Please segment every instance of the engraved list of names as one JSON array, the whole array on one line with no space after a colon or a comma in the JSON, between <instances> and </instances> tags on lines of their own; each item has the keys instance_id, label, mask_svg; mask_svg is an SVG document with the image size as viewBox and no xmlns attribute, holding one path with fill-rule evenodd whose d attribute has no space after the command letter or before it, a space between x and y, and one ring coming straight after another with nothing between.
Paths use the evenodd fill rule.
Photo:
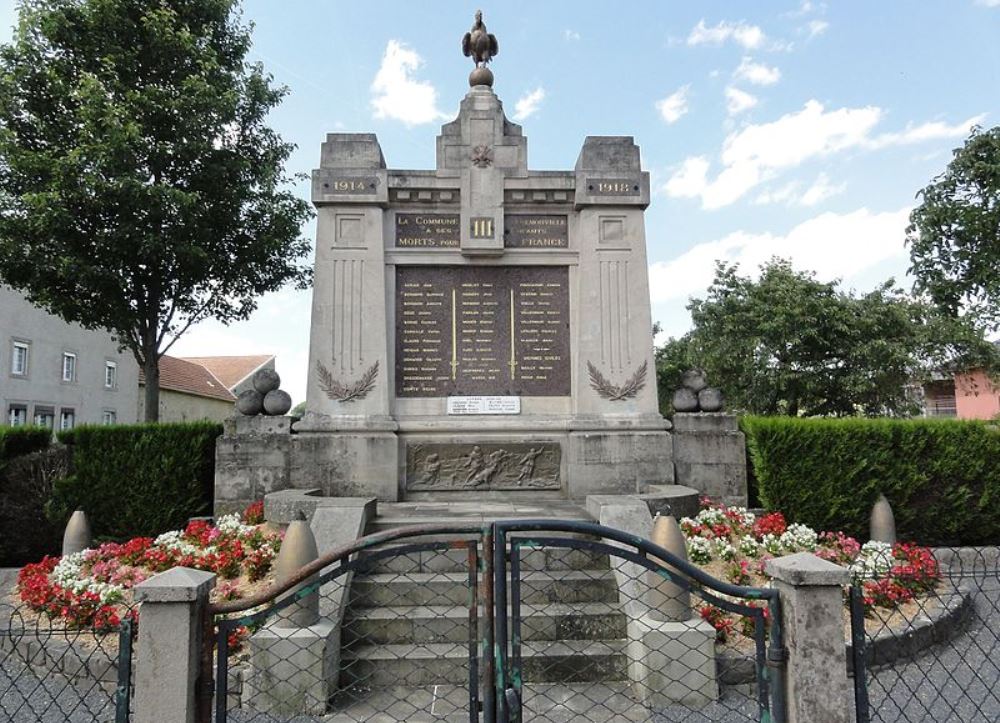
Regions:
<instances>
[{"instance_id":1,"label":"engraved list of names","mask_svg":"<svg viewBox=\"0 0 1000 723\"><path fill-rule=\"evenodd\" d=\"M511 266L505 267L417 266L396 268L396 392L398 397L428 397L466 395L563 396L570 395L568 269L562 266Z\"/></svg>"}]
</instances>

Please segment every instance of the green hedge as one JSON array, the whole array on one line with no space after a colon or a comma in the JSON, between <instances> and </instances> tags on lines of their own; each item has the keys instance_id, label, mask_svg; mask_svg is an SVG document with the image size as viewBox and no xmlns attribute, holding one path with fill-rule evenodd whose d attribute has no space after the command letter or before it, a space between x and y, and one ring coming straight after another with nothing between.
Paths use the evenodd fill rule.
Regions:
<instances>
[{"instance_id":1,"label":"green hedge","mask_svg":"<svg viewBox=\"0 0 1000 723\"><path fill-rule=\"evenodd\" d=\"M89 517L95 538L121 540L136 536L153 536L167 530L183 527L190 517L210 513L213 498L215 440L222 432L222 424L208 422L103 426L81 426L58 436L72 451L72 475L57 482L48 509L49 519L64 524L74 509L84 509Z\"/></svg>"},{"instance_id":2,"label":"green hedge","mask_svg":"<svg viewBox=\"0 0 1000 723\"><path fill-rule=\"evenodd\" d=\"M6 461L17 457L39 451L48 447L52 438L52 431L46 427L30 426L20 426L16 427L0 426L0 467Z\"/></svg>"},{"instance_id":3,"label":"green hedge","mask_svg":"<svg viewBox=\"0 0 1000 723\"><path fill-rule=\"evenodd\" d=\"M1000 432L995 425L983 422L944 420L814 419L746 417L742 423L762 503L768 509L781 511L791 520L822 530L841 530L866 540L870 510L879 493L885 494L893 508L899 538L927 544L995 544L1000 542Z\"/></svg>"}]
</instances>

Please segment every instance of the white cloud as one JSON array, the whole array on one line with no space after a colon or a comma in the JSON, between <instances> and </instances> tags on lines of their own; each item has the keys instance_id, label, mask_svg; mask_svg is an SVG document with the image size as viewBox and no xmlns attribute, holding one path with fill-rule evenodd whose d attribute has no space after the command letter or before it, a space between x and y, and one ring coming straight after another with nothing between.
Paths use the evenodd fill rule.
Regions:
<instances>
[{"instance_id":1,"label":"white cloud","mask_svg":"<svg viewBox=\"0 0 1000 723\"><path fill-rule=\"evenodd\" d=\"M767 86L777 83L781 77L781 73L778 68L761 63L756 63L749 57L744 57L740 64L734 72L734 78L744 80L754 85Z\"/></svg>"},{"instance_id":2,"label":"white cloud","mask_svg":"<svg viewBox=\"0 0 1000 723\"><path fill-rule=\"evenodd\" d=\"M809 38L817 36L825 32L829 26L829 22L823 20L815 19L808 22L806 26L806 30Z\"/></svg>"},{"instance_id":3,"label":"white cloud","mask_svg":"<svg viewBox=\"0 0 1000 723\"><path fill-rule=\"evenodd\" d=\"M759 47L765 42L765 33L757 26L747 24L743 22L733 23L721 20L717 25L710 27L706 26L704 19L701 19L688 35L686 43L692 46L704 44L713 45L719 45L731 41L736 43L747 49L754 49Z\"/></svg>"},{"instance_id":4,"label":"white cloud","mask_svg":"<svg viewBox=\"0 0 1000 723\"><path fill-rule=\"evenodd\" d=\"M975 0L976 4L986 7L1000 7L1000 0Z\"/></svg>"},{"instance_id":5,"label":"white cloud","mask_svg":"<svg viewBox=\"0 0 1000 723\"><path fill-rule=\"evenodd\" d=\"M446 116L437 108L437 90L428 82L415 79L414 74L424 64L421 56L399 41L392 39L387 44L380 67L371 85L374 114L376 118L398 120L409 126L434 122L442 119Z\"/></svg>"},{"instance_id":6,"label":"white cloud","mask_svg":"<svg viewBox=\"0 0 1000 723\"><path fill-rule=\"evenodd\" d=\"M685 85L670 95L660 100L656 101L655 106L663 119L666 123L671 124L678 120L689 111L687 98L689 85Z\"/></svg>"},{"instance_id":7,"label":"white cloud","mask_svg":"<svg viewBox=\"0 0 1000 723\"><path fill-rule=\"evenodd\" d=\"M580 41L581 37L580 33L574 30L570 29L565 29L563 32L564 40L569 41Z\"/></svg>"},{"instance_id":8,"label":"white cloud","mask_svg":"<svg viewBox=\"0 0 1000 723\"><path fill-rule=\"evenodd\" d=\"M719 208L733 203L762 182L769 179L781 170L797 166L807 160L864 144L869 138L869 134L883 114L878 107L848 108L826 111L821 103L810 99L800 111L787 114L769 123L750 125L729 135L724 141L721 157L723 167L714 180L708 180L706 167L702 177L703 185L698 189L694 178L688 176L684 194L672 193L670 181L663 187L668 195L682 195L688 197L700 197L704 208Z\"/></svg>"},{"instance_id":9,"label":"white cloud","mask_svg":"<svg viewBox=\"0 0 1000 723\"><path fill-rule=\"evenodd\" d=\"M849 278L885 261L905 256L904 239L910 208L904 208L894 212L872 213L866 207L847 214L823 213L794 227L784 235L736 231L718 240L697 245L671 261L652 264L649 270L652 302L656 303L703 294L713 279L716 259L740 264L742 273L755 273L759 266L775 256L791 259L795 268L816 271L820 279Z\"/></svg>"},{"instance_id":10,"label":"white cloud","mask_svg":"<svg viewBox=\"0 0 1000 723\"><path fill-rule=\"evenodd\" d=\"M820 173L813 183L803 191L802 188L803 184L799 181L794 181L775 188L765 190L754 199L754 204L784 204L790 206L797 206L812 207L829 198L846 191L847 183L832 184L826 173Z\"/></svg>"},{"instance_id":11,"label":"white cloud","mask_svg":"<svg viewBox=\"0 0 1000 723\"><path fill-rule=\"evenodd\" d=\"M745 111L757 105L758 99L751 94L737 88L730 86L725 88L725 95L727 103L727 112L731 115L736 115Z\"/></svg>"},{"instance_id":12,"label":"white cloud","mask_svg":"<svg viewBox=\"0 0 1000 723\"><path fill-rule=\"evenodd\" d=\"M826 199L844 192L846 189L846 182L834 185L825 173L820 173L813 185L806 190L798 201L800 205L811 207L816 205Z\"/></svg>"},{"instance_id":13,"label":"white cloud","mask_svg":"<svg viewBox=\"0 0 1000 723\"><path fill-rule=\"evenodd\" d=\"M539 87L521 96L516 102L513 117L515 121L521 121L533 115L539 108L546 95L544 88Z\"/></svg>"},{"instance_id":14,"label":"white cloud","mask_svg":"<svg viewBox=\"0 0 1000 723\"><path fill-rule=\"evenodd\" d=\"M882 134L872 139L870 146L874 148L880 148L888 146L903 145L933 140L965 137L973 125L979 125L986 118L986 114L979 114L951 126L941 121L928 122L918 125L908 124L906 128L901 131ZM996 0L999 4L1000 0Z\"/></svg>"},{"instance_id":15,"label":"white cloud","mask_svg":"<svg viewBox=\"0 0 1000 723\"><path fill-rule=\"evenodd\" d=\"M696 198L701 195L707 183L707 172L710 166L709 160L702 156L687 158L680 167L664 184L663 189L669 196L683 198Z\"/></svg>"}]
</instances>

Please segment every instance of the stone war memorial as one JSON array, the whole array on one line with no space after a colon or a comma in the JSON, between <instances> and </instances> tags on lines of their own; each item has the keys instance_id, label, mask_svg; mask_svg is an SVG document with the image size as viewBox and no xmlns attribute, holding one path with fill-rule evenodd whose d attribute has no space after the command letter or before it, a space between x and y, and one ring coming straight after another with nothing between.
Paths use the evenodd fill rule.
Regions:
<instances>
[{"instance_id":1,"label":"stone war memorial","mask_svg":"<svg viewBox=\"0 0 1000 723\"><path fill-rule=\"evenodd\" d=\"M434 169L392 170L374 133L330 133L322 145L319 166L312 174L312 197L318 216L306 413L292 430L290 418L235 418L218 447L216 512L230 511L280 489L319 489L326 496L374 496L380 501L583 498L596 494L643 493L656 486L678 481L732 502L746 502L742 439L731 416L693 413L699 420L679 425L686 442L677 445L658 409L648 282L644 212L650 201L649 177L631 136L587 136L571 170L531 171L527 139L520 126L507 119L488 67L475 68L457 118L441 127Z\"/></svg>"}]
</instances>

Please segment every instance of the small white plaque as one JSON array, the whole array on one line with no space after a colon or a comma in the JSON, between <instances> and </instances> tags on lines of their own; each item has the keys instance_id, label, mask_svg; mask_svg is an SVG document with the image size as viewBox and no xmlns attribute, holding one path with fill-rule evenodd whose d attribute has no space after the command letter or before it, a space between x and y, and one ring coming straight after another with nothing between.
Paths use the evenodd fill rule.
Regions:
<instances>
[{"instance_id":1,"label":"small white plaque","mask_svg":"<svg viewBox=\"0 0 1000 723\"><path fill-rule=\"evenodd\" d=\"M521 414L520 396L452 396L447 398L447 414L452 415L512 415Z\"/></svg>"}]
</instances>

